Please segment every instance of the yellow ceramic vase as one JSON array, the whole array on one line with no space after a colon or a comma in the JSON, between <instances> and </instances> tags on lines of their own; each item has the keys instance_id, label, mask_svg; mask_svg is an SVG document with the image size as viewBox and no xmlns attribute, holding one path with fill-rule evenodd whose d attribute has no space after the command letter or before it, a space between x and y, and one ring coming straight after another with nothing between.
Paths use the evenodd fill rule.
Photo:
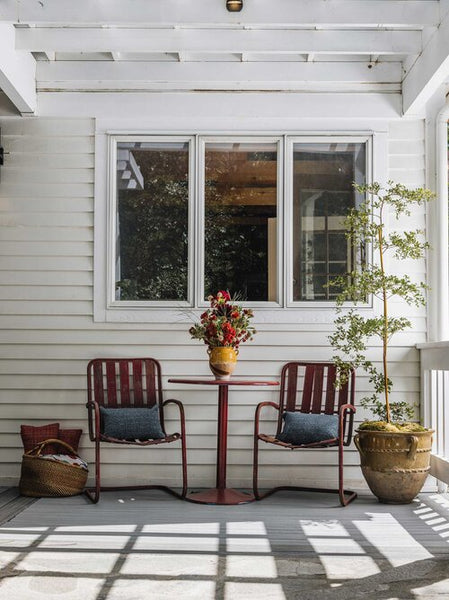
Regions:
<instances>
[{"instance_id":1,"label":"yellow ceramic vase","mask_svg":"<svg viewBox=\"0 0 449 600\"><path fill-rule=\"evenodd\" d=\"M229 379L236 366L238 352L233 347L214 347L208 349L209 359L209 366L216 379L223 380Z\"/></svg>"}]
</instances>

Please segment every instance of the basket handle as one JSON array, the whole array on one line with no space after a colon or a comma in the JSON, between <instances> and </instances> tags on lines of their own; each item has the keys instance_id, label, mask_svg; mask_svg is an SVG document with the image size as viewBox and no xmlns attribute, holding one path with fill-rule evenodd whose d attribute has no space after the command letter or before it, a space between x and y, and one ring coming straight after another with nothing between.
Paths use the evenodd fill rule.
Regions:
<instances>
[{"instance_id":1,"label":"basket handle","mask_svg":"<svg viewBox=\"0 0 449 600\"><path fill-rule=\"evenodd\" d=\"M47 445L54 443L58 443L65 448L70 451L71 454L77 455L76 451L70 445L63 441L58 439L51 438L43 441L38 444L32 449L26 452L25 455L30 455L36 454L36 456L40 456L44 447Z\"/></svg>"}]
</instances>

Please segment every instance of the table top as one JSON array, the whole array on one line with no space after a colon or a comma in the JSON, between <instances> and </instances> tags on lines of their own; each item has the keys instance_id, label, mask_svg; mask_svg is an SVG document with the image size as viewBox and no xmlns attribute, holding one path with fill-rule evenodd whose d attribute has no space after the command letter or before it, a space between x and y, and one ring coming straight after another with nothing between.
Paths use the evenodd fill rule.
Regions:
<instances>
[{"instance_id":1,"label":"table top","mask_svg":"<svg viewBox=\"0 0 449 600\"><path fill-rule=\"evenodd\" d=\"M170 378L167 382L174 383L188 384L201 385L215 385L222 386L226 385L249 386L275 386L280 385L278 381L249 380L245 380L229 379L225 380L223 379L219 380L210 378L201 379L195 378Z\"/></svg>"}]
</instances>

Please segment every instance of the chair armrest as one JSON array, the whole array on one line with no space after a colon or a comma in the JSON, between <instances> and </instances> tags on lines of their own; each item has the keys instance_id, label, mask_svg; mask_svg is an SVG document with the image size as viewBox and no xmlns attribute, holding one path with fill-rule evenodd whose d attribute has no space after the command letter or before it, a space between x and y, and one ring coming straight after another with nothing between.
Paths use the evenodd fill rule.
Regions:
<instances>
[{"instance_id":1,"label":"chair armrest","mask_svg":"<svg viewBox=\"0 0 449 600\"><path fill-rule=\"evenodd\" d=\"M178 407L180 418L181 431L181 435L185 440L185 416L184 407L181 401L174 399L168 399L163 402L162 406L164 407L169 404L174 404Z\"/></svg>"},{"instance_id":2,"label":"chair armrest","mask_svg":"<svg viewBox=\"0 0 449 600\"><path fill-rule=\"evenodd\" d=\"M92 442L99 438L100 434L100 411L98 403L92 400L86 403L86 407L88 410L88 421L89 437Z\"/></svg>"},{"instance_id":3,"label":"chair armrest","mask_svg":"<svg viewBox=\"0 0 449 600\"><path fill-rule=\"evenodd\" d=\"M260 403L259 403L256 408L255 414L254 431L254 435L257 436L259 435L259 427L261 410L265 407L270 406L278 411L280 410L280 405L270 401L265 401Z\"/></svg>"},{"instance_id":4,"label":"chair armrest","mask_svg":"<svg viewBox=\"0 0 449 600\"><path fill-rule=\"evenodd\" d=\"M344 440L343 443L347 447L350 443L352 438L353 424L353 418L356 411L355 405L347 404L343 404L339 409L339 437Z\"/></svg>"}]
</instances>

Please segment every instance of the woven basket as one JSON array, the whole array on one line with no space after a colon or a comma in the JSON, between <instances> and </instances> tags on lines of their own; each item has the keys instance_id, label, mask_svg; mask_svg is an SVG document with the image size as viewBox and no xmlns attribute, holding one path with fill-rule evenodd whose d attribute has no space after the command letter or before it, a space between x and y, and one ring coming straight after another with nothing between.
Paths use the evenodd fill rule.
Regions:
<instances>
[{"instance_id":1,"label":"woven basket","mask_svg":"<svg viewBox=\"0 0 449 600\"><path fill-rule=\"evenodd\" d=\"M87 478L88 474L88 470L79 466L42 458L41 455L44 447L49 444L58 444L64 447L71 454L78 456L70 445L60 440L54 439L49 439L42 442L23 455L19 490L22 495L32 497L61 497L79 494L83 491Z\"/></svg>"}]
</instances>

